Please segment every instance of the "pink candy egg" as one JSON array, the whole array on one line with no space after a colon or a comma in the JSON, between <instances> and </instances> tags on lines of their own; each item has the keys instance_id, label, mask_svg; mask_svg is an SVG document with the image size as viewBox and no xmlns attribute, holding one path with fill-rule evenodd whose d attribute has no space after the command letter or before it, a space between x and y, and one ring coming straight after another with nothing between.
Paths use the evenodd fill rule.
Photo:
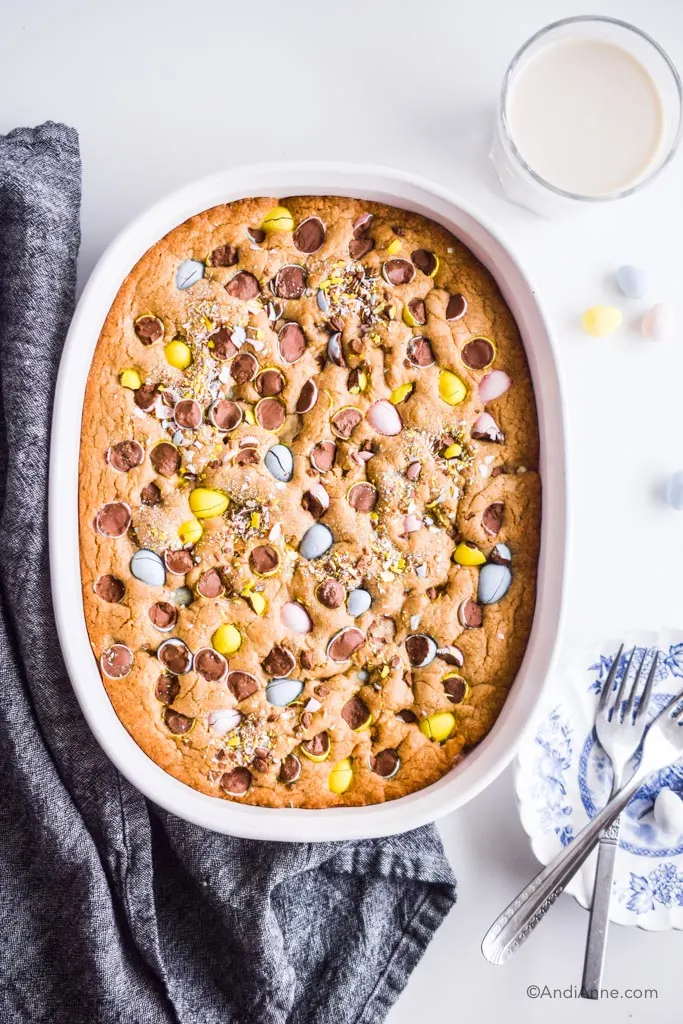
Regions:
<instances>
[{"instance_id":1,"label":"pink candy egg","mask_svg":"<svg viewBox=\"0 0 683 1024\"><path fill-rule=\"evenodd\" d=\"M371 405L366 414L366 418L371 427L379 433L388 436L393 436L399 434L402 428L402 422L397 409L387 400L383 399L375 402Z\"/></svg>"},{"instance_id":2,"label":"pink candy egg","mask_svg":"<svg viewBox=\"0 0 683 1024\"><path fill-rule=\"evenodd\" d=\"M479 385L479 396L485 404L503 395L509 388L511 384L510 378L504 371L498 370L491 370L481 381Z\"/></svg>"},{"instance_id":3,"label":"pink candy egg","mask_svg":"<svg viewBox=\"0 0 683 1024\"><path fill-rule=\"evenodd\" d=\"M311 618L305 608L297 602L288 602L281 608L281 618L282 624L293 632L300 634L306 634L312 631L313 626Z\"/></svg>"}]
</instances>

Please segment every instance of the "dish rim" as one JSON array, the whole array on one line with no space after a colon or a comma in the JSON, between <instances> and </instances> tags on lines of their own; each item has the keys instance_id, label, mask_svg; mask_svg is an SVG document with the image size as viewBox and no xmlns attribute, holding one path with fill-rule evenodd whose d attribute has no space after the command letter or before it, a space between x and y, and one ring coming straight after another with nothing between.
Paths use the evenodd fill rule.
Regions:
<instances>
[{"instance_id":1,"label":"dish rim","mask_svg":"<svg viewBox=\"0 0 683 1024\"><path fill-rule=\"evenodd\" d=\"M445 187L412 173L381 166L319 161L299 161L239 166L190 183L162 198L131 221L105 249L84 287L67 334L58 375L53 410L48 500L51 585L57 626L66 666L77 700L93 734L117 769L149 799L179 817L212 830L246 838L285 841L323 841L380 837L410 830L447 814L476 796L511 763L536 711L551 673L562 623L569 528L565 481L566 435L559 366L547 314L517 256L488 219ZM144 753L119 720L105 690L89 641L82 598L78 518L78 473L83 399L92 358L104 320L121 283L140 257L168 231L204 209L240 198L261 195L338 195L388 203L432 218L462 240L493 275L519 326L533 379L541 443L540 468L543 488L541 540L534 619L522 665L493 728L461 763L432 785L396 800L366 806L318 809L262 808L200 793L171 776Z\"/></svg>"}]
</instances>

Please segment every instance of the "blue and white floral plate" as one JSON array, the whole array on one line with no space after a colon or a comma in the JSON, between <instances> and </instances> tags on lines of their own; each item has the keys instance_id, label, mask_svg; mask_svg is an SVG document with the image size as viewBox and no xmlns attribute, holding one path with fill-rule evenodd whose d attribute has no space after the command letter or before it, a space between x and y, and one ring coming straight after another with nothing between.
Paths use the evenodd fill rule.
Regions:
<instances>
[{"instance_id":1,"label":"blue and white floral plate","mask_svg":"<svg viewBox=\"0 0 683 1024\"><path fill-rule=\"evenodd\" d=\"M582 828L606 802L611 788L611 768L597 741L593 727L599 691L620 644L614 640L586 654L553 688L536 730L529 735L516 761L515 788L522 824L529 837L535 856L546 865ZM644 784L623 813L610 916L612 921L651 930L683 929L683 834L664 833L654 820L653 805L658 792L665 786L683 796L683 759ZM656 632L633 632L624 636L623 672L631 647L661 651L653 695L653 715L683 688L683 631L668 630ZM591 904L596 858L594 853L566 888L586 908Z\"/></svg>"}]
</instances>

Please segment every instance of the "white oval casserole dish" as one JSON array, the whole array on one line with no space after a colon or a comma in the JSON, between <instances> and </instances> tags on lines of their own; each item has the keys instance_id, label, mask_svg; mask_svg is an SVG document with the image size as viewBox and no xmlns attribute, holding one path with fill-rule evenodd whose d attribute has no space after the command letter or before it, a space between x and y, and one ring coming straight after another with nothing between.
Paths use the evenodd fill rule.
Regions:
<instances>
[{"instance_id":1,"label":"white oval casserole dish","mask_svg":"<svg viewBox=\"0 0 683 1024\"><path fill-rule=\"evenodd\" d=\"M67 669L84 716L99 743L120 772L148 798L178 816L213 830L248 838L287 841L338 840L386 835L412 829L458 808L486 787L510 762L541 695L550 667L560 622L566 546L565 437L558 371L548 324L532 287L506 243L465 203L440 186L407 173L381 167L309 162L239 167L194 183L168 196L133 221L107 248L91 275L81 296L66 340L57 383L52 432L49 502L51 579L57 625ZM143 253L175 226L206 208L248 196L335 195L363 198L402 207L433 219L458 236L493 274L517 322L524 341L536 395L541 442L542 530L535 617L524 660L502 711L489 735L454 769L431 786L397 800L370 806L314 810L260 808L201 794L167 774L141 750L118 719L106 693L88 638L81 593L78 523L78 471L82 405L91 359L104 321L121 283Z\"/></svg>"}]
</instances>

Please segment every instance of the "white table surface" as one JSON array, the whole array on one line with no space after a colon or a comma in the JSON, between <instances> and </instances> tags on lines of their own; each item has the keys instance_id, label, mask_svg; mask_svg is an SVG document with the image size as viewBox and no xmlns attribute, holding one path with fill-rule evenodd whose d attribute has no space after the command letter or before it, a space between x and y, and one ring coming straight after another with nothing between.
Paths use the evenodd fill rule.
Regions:
<instances>
[{"instance_id":1,"label":"white table surface","mask_svg":"<svg viewBox=\"0 0 683 1024\"><path fill-rule=\"evenodd\" d=\"M346 158L405 167L444 183L486 212L513 242L549 307L559 341L570 435L570 489L575 532L568 572L568 605L562 652L632 626L681 625L683 606L683 515L665 509L658 496L665 475L683 466L682 424L683 330L667 343L645 342L631 328L612 340L593 340L579 332L576 321L585 307L610 297L606 277L623 261L648 267L655 282L653 299L680 296L683 273L683 156L643 195L548 224L508 204L498 192L486 159L496 94L507 62L523 39L550 20L587 11L585 0L414 0L346 0L342 3L212 0L118 0L112 4L80 0L24 0L0 5L0 131L49 119L68 121L80 131L84 171L80 284L110 239L133 216L170 189L229 165L276 158ZM389 1017L391 1024L410 1024L426 1018L457 1021L535 1020L674 1023L677 1013L683 935L612 928L605 985L658 989L658 1000L611 1000L598 1006L571 999L529 999L527 985L564 989L579 982L587 914L568 896L562 898L549 919L507 966L495 969L483 960L478 947L487 925L537 869L516 816L509 770L477 800L441 823L441 832L460 885L460 901L443 925ZM683 5L673 0L602 0L597 11L631 20L655 36L683 67ZM626 306L629 329L641 306L634 302Z\"/></svg>"}]
</instances>

